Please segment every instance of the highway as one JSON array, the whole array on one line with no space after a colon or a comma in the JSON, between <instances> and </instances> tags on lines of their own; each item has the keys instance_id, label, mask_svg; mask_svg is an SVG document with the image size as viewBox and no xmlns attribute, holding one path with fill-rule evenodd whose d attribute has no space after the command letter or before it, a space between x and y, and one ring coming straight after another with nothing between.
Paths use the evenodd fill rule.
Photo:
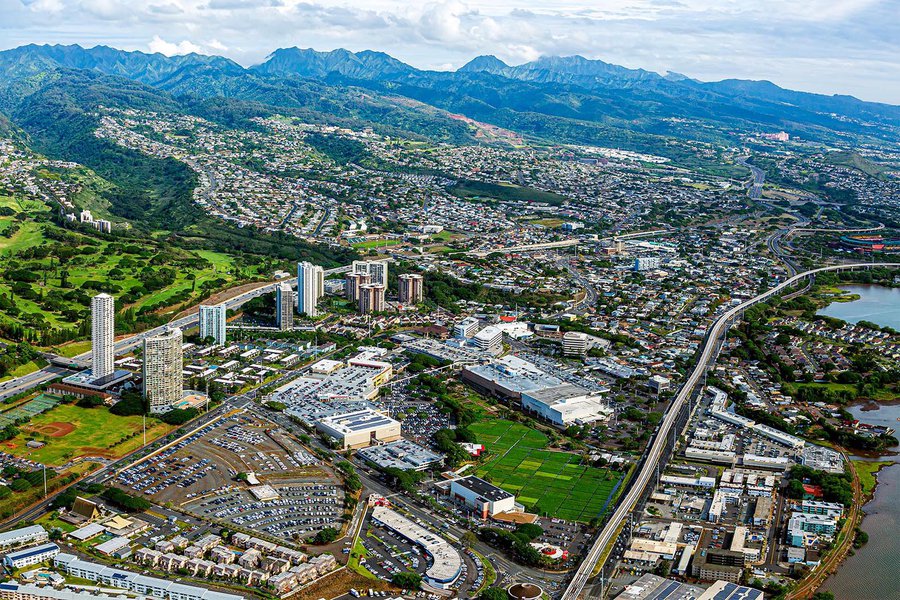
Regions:
<instances>
[{"instance_id":1,"label":"highway","mask_svg":"<svg viewBox=\"0 0 900 600\"><path fill-rule=\"evenodd\" d=\"M15 395L29 390L46 383L71 371L65 368L51 365L27 375L0 383L0 401ZM142 344L144 339L160 334L168 327L176 327L187 329L197 325L199 316L196 311L189 315L175 320L163 326L141 332L135 335L116 342L115 349L116 355L126 354ZM233 297L225 302L229 309L236 309L252 299L275 291L275 287L283 281L276 281ZM325 271L325 277L334 274L348 272L353 266L349 265L330 269ZM89 361L91 356L89 351L72 358L79 361ZM285 281L296 287L296 278L289 278Z\"/></svg>"},{"instance_id":2,"label":"highway","mask_svg":"<svg viewBox=\"0 0 900 600\"><path fill-rule=\"evenodd\" d=\"M667 410L647 453L647 457L640 472L636 476L626 495L622 499L611 517L607 522L576 572L562 596L563 600L574 600L580 597L604 550L615 540L625 519L638 502L654 474L664 452L670 431L674 425L683 406L688 400L708 369L715 361L717 349L733 322L739 318L746 309L782 292L805 278L819 273L873 267L869 262L823 267L797 274L765 292L728 310L713 323L704 342L697 364ZM884 263L876 266L900 267L900 263Z\"/></svg>"},{"instance_id":3,"label":"highway","mask_svg":"<svg viewBox=\"0 0 900 600\"><path fill-rule=\"evenodd\" d=\"M470 255L483 258L494 253L501 253L535 251L540 250L571 247L578 245L597 243L605 241L613 241L644 237L649 237L661 234L667 233L671 230L665 229L657 229L655 230L629 233L602 238L585 240L583 239L570 239L553 242L549 242L512 246L483 250L475 250L465 253Z\"/></svg>"}]
</instances>

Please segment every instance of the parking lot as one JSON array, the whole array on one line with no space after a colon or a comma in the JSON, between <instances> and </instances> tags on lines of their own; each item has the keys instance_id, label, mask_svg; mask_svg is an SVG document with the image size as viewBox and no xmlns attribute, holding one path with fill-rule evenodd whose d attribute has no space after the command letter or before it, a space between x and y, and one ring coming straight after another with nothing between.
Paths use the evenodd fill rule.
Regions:
<instances>
[{"instance_id":1,"label":"parking lot","mask_svg":"<svg viewBox=\"0 0 900 600\"><path fill-rule=\"evenodd\" d=\"M115 482L127 491L141 493L157 504L168 504L187 513L264 533L287 540L305 538L326 527L340 528L344 494L340 481L331 470L283 430L266 419L239 413L206 426L162 452L121 472Z\"/></svg>"}]
</instances>

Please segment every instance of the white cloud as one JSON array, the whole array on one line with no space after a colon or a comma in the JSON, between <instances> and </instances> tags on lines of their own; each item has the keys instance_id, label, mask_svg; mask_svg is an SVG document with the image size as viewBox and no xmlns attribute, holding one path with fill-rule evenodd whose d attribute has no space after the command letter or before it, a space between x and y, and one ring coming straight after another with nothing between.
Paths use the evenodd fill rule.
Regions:
<instances>
[{"instance_id":1,"label":"white cloud","mask_svg":"<svg viewBox=\"0 0 900 600\"><path fill-rule=\"evenodd\" d=\"M201 47L191 42L186 40L176 43L169 42L163 39L158 35L154 35L153 39L149 42L148 47L151 53L160 53L168 56L181 55L193 53L204 53Z\"/></svg>"}]
</instances>

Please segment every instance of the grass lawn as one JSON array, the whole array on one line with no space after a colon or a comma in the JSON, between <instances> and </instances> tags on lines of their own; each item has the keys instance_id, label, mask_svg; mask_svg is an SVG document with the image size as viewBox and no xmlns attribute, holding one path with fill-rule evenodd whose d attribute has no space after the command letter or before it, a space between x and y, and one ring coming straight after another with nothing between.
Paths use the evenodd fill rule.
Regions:
<instances>
[{"instance_id":1,"label":"grass lawn","mask_svg":"<svg viewBox=\"0 0 900 600\"><path fill-rule=\"evenodd\" d=\"M621 478L622 474L581 464L581 457L574 453L545 450L548 439L540 432L514 422L505 420L493 420L474 423L469 428L489 452L488 461L477 469L477 474L517 496L517 500L532 510L567 520L587 522L603 513Z\"/></svg>"},{"instance_id":2,"label":"grass lawn","mask_svg":"<svg viewBox=\"0 0 900 600\"><path fill-rule=\"evenodd\" d=\"M543 218L539 219L528 221L533 224L540 225L547 228L557 228L562 226L565 221L561 219L555 218Z\"/></svg>"},{"instance_id":3,"label":"grass lawn","mask_svg":"<svg viewBox=\"0 0 900 600\"><path fill-rule=\"evenodd\" d=\"M371 240L352 244L352 247L356 249L366 249L379 248L401 244L402 240L387 239L389 240Z\"/></svg>"},{"instance_id":4,"label":"grass lawn","mask_svg":"<svg viewBox=\"0 0 900 600\"><path fill-rule=\"evenodd\" d=\"M35 222L23 222L17 232L10 237L4 235L0 235L0 251L8 253L14 253L40 244L43 240L42 225ZM5 222L10 222L11 218L7 219L0 219L0 223ZM0 230L5 232L9 225L4 225Z\"/></svg>"},{"instance_id":5,"label":"grass lawn","mask_svg":"<svg viewBox=\"0 0 900 600\"><path fill-rule=\"evenodd\" d=\"M62 404L33 418L29 423L21 427L22 431L18 436L0 445L0 449L15 455L28 457L33 460L52 466L59 466L78 456L104 456L108 458L118 458L140 447L143 442L141 416L124 417L111 414L106 407L85 409L72 404ZM150 441L168 433L173 427L156 420L147 418L147 440ZM46 443L44 447L37 449L28 448L25 443L30 439L37 439Z\"/></svg>"},{"instance_id":6,"label":"grass lawn","mask_svg":"<svg viewBox=\"0 0 900 600\"><path fill-rule=\"evenodd\" d=\"M852 463L860 480L860 484L864 495L868 497L873 493L877 484L877 474L883 468L894 464L889 461L868 461L854 460Z\"/></svg>"},{"instance_id":7,"label":"grass lawn","mask_svg":"<svg viewBox=\"0 0 900 600\"><path fill-rule=\"evenodd\" d=\"M51 350L60 356L69 358L74 357L91 350L91 342L87 339L86 341L72 342L52 348Z\"/></svg>"},{"instance_id":8,"label":"grass lawn","mask_svg":"<svg viewBox=\"0 0 900 600\"><path fill-rule=\"evenodd\" d=\"M41 359L38 361L32 361L19 365L11 371L9 375L0 378L0 381L4 381L10 379L20 377L36 371L42 368L46 365L46 362Z\"/></svg>"}]
</instances>

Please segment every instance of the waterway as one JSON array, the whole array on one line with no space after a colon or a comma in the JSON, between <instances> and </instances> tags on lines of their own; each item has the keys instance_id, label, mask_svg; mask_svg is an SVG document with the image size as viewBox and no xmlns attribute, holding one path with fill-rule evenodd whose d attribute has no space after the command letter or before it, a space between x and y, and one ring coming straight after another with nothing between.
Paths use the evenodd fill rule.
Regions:
<instances>
[{"instance_id":1,"label":"waterway","mask_svg":"<svg viewBox=\"0 0 900 600\"><path fill-rule=\"evenodd\" d=\"M833 592L837 600L877 600L900 599L900 577L898 573L898 560L900 556L900 457L888 456L876 460L889 461L895 463L882 469L878 475L878 484L874 497L864 508L865 516L861 527L869 536L869 542L841 565L836 574L827 580L822 589ZM866 319L879 325L900 329L900 289L864 285L840 287L861 296L859 300L847 303L834 303L818 313L853 322ZM861 406L850 407L850 413L865 423L888 426L900 431L900 405L888 405L873 411L864 410Z\"/></svg>"},{"instance_id":2,"label":"waterway","mask_svg":"<svg viewBox=\"0 0 900 600\"><path fill-rule=\"evenodd\" d=\"M818 312L818 314L841 319L851 323L856 323L862 320L870 321L882 326L886 326L900 330L900 288L891 288L875 285L843 285L839 287L850 293L858 295L860 299L850 302L834 302Z\"/></svg>"}]
</instances>

